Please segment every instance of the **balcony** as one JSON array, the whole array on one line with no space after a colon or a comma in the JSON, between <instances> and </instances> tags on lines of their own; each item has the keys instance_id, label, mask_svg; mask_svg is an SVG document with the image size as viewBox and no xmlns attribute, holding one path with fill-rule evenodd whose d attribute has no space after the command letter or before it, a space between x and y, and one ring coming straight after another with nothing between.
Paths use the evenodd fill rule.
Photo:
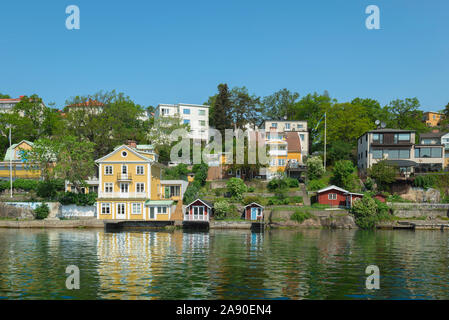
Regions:
<instances>
[{"instance_id":1,"label":"balcony","mask_svg":"<svg viewBox=\"0 0 449 320\"><path fill-rule=\"evenodd\" d=\"M132 179L132 174L130 173L117 173L117 181L131 181Z\"/></svg>"},{"instance_id":2,"label":"balcony","mask_svg":"<svg viewBox=\"0 0 449 320\"><path fill-rule=\"evenodd\" d=\"M273 150L269 150L269 155L272 156L287 156L287 150L281 150L271 149Z\"/></svg>"},{"instance_id":3,"label":"balcony","mask_svg":"<svg viewBox=\"0 0 449 320\"><path fill-rule=\"evenodd\" d=\"M204 222L208 222L209 220L209 215L198 215L188 214L184 214L184 221L191 221Z\"/></svg>"},{"instance_id":4,"label":"balcony","mask_svg":"<svg viewBox=\"0 0 449 320\"><path fill-rule=\"evenodd\" d=\"M126 193L118 192L99 192L98 197L99 198L117 198L130 199L147 198L148 196L146 192L130 192Z\"/></svg>"}]
</instances>

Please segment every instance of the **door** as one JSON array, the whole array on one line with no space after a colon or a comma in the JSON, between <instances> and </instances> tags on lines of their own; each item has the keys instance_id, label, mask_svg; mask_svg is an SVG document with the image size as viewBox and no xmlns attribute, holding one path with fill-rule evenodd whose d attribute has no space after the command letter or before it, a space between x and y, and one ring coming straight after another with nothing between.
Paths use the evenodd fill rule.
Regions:
<instances>
[{"instance_id":1,"label":"door","mask_svg":"<svg viewBox=\"0 0 449 320\"><path fill-rule=\"evenodd\" d=\"M128 169L127 165L122 165L122 179L127 179L128 177L128 172L127 167Z\"/></svg>"},{"instance_id":2,"label":"door","mask_svg":"<svg viewBox=\"0 0 449 320\"><path fill-rule=\"evenodd\" d=\"M241 171L242 170L238 169L236 171L236 176L237 178L241 178Z\"/></svg>"},{"instance_id":3,"label":"door","mask_svg":"<svg viewBox=\"0 0 449 320\"><path fill-rule=\"evenodd\" d=\"M129 184L127 183L121 183L120 186L120 194L121 192L120 196L123 197L128 197L129 193Z\"/></svg>"},{"instance_id":4,"label":"door","mask_svg":"<svg viewBox=\"0 0 449 320\"><path fill-rule=\"evenodd\" d=\"M151 220L155 219L155 207L149 207L149 219Z\"/></svg>"},{"instance_id":5,"label":"door","mask_svg":"<svg viewBox=\"0 0 449 320\"><path fill-rule=\"evenodd\" d=\"M252 208L251 209L251 220L257 220L257 215L258 211L257 209L259 208L254 207Z\"/></svg>"},{"instance_id":6,"label":"door","mask_svg":"<svg viewBox=\"0 0 449 320\"><path fill-rule=\"evenodd\" d=\"M117 203L116 210L116 219L126 219L126 204L124 203Z\"/></svg>"}]
</instances>

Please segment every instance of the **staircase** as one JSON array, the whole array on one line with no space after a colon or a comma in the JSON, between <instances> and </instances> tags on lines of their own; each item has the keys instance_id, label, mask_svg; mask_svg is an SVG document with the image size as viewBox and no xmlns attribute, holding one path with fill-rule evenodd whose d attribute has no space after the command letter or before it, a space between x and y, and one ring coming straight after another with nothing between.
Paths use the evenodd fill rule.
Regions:
<instances>
[{"instance_id":1,"label":"staircase","mask_svg":"<svg viewBox=\"0 0 449 320\"><path fill-rule=\"evenodd\" d=\"M171 216L171 220L178 221L183 221L183 203L182 201L178 201L174 212Z\"/></svg>"}]
</instances>

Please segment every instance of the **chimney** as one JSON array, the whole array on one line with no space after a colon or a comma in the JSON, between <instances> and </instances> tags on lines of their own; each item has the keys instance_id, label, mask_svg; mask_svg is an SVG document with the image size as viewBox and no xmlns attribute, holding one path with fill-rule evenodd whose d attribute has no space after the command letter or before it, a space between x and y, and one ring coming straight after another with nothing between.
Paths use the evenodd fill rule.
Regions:
<instances>
[{"instance_id":1,"label":"chimney","mask_svg":"<svg viewBox=\"0 0 449 320\"><path fill-rule=\"evenodd\" d=\"M432 133L438 133L439 131L439 129L434 129L433 128Z\"/></svg>"},{"instance_id":2,"label":"chimney","mask_svg":"<svg viewBox=\"0 0 449 320\"><path fill-rule=\"evenodd\" d=\"M137 144L135 140L127 140L127 145L132 148L136 148L137 146Z\"/></svg>"}]
</instances>

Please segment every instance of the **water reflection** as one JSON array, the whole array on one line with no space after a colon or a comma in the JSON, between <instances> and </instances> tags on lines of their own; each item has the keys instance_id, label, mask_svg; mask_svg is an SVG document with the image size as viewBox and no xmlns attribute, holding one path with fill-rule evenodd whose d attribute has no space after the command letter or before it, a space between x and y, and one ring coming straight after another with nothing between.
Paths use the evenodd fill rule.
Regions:
<instances>
[{"instance_id":1,"label":"water reflection","mask_svg":"<svg viewBox=\"0 0 449 320\"><path fill-rule=\"evenodd\" d=\"M25 299L259 299L349 299L353 298L384 299L448 299L449 274L448 233L436 231L384 231L372 232L349 230L330 231L316 229L299 231L283 230L254 233L244 230L212 230L208 232L130 232L106 233L102 231L76 230L0 230L0 298ZM374 291L365 289L365 267L371 264L379 265L381 273L381 289ZM72 263L81 269L81 290L73 291L65 289L65 268Z\"/></svg>"}]
</instances>

